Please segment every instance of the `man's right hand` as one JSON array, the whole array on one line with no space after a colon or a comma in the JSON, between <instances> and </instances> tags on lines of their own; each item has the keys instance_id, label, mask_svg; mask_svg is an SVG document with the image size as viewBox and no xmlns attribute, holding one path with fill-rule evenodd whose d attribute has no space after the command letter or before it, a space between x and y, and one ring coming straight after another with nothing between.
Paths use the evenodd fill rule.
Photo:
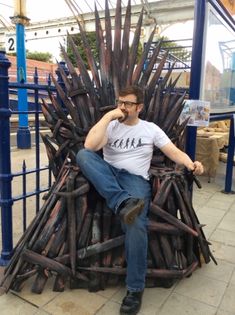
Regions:
<instances>
[{"instance_id":1,"label":"man's right hand","mask_svg":"<svg viewBox=\"0 0 235 315\"><path fill-rule=\"evenodd\" d=\"M120 121L124 121L125 120L127 116L127 112L123 111L119 108L115 108L115 109L108 112L105 116L108 116L110 120L111 121L117 119Z\"/></svg>"}]
</instances>

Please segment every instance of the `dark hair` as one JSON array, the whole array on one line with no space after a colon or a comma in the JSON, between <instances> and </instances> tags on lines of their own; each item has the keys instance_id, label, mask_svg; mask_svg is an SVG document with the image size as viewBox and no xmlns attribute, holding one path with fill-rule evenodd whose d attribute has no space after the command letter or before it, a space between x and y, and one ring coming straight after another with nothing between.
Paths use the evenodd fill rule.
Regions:
<instances>
[{"instance_id":1,"label":"dark hair","mask_svg":"<svg viewBox=\"0 0 235 315\"><path fill-rule=\"evenodd\" d=\"M129 87L122 88L119 92L119 96L125 96L130 94L134 94L136 97L136 102L139 103L144 103L144 94L143 89L138 86L127 86Z\"/></svg>"}]
</instances>

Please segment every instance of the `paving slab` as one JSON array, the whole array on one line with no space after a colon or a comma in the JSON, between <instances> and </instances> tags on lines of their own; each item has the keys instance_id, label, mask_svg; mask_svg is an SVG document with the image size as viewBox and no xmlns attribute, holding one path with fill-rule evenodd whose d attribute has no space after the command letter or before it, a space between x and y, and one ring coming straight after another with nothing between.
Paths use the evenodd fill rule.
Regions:
<instances>
[{"instance_id":1,"label":"paving slab","mask_svg":"<svg viewBox=\"0 0 235 315\"><path fill-rule=\"evenodd\" d=\"M155 315L187 315L215 315L216 313L216 308L210 305L208 305L192 298L184 296L174 292L165 303L158 313L156 311Z\"/></svg>"},{"instance_id":2,"label":"paving slab","mask_svg":"<svg viewBox=\"0 0 235 315\"><path fill-rule=\"evenodd\" d=\"M80 290L74 289L76 290L67 290L43 307L43 311L44 310L52 314L59 315L68 315L66 314L73 315L92 315L97 313L104 305L107 301L107 299L95 293L91 293L86 290Z\"/></svg>"},{"instance_id":3,"label":"paving slab","mask_svg":"<svg viewBox=\"0 0 235 315\"><path fill-rule=\"evenodd\" d=\"M177 285L174 292L196 300L206 304L214 307L218 307L222 299L226 289L227 283L223 281L213 279L205 276L206 275L193 274L190 278L182 279Z\"/></svg>"},{"instance_id":4,"label":"paving slab","mask_svg":"<svg viewBox=\"0 0 235 315\"><path fill-rule=\"evenodd\" d=\"M227 287L222 300L220 304L220 308L224 310L232 313L235 314L235 297L234 299L235 285L233 284L229 284Z\"/></svg>"}]
</instances>

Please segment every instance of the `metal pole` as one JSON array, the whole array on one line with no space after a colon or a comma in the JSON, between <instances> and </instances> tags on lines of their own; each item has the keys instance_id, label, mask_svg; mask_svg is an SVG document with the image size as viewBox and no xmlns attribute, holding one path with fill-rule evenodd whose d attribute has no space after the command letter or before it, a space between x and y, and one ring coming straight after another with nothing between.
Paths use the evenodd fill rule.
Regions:
<instances>
[{"instance_id":1,"label":"metal pole","mask_svg":"<svg viewBox=\"0 0 235 315\"><path fill-rule=\"evenodd\" d=\"M233 114L231 119L230 120L229 140L228 152L227 157L226 174L225 187L224 192L227 193L234 193L231 188L232 188L233 171L234 159L235 140L234 137L234 120L235 114Z\"/></svg>"},{"instance_id":2,"label":"metal pole","mask_svg":"<svg viewBox=\"0 0 235 315\"><path fill-rule=\"evenodd\" d=\"M192 53L192 60L190 78L190 88L189 95L190 99L195 99L195 100L199 99L200 95L201 68L202 64L203 40L204 28L205 16L205 12L206 0L195 0L194 26L193 42ZM197 127L187 127L186 151L189 156L194 160L195 159L196 145L196 141Z\"/></svg>"},{"instance_id":3,"label":"metal pole","mask_svg":"<svg viewBox=\"0 0 235 315\"><path fill-rule=\"evenodd\" d=\"M19 83L23 83L27 82L26 54L25 43L25 26L29 24L29 20L26 16L26 0L14 0L15 9L15 13L14 11L15 16L11 18L13 23L16 24L16 37L17 59L17 80ZM26 149L31 148L31 141L30 130L28 124L28 114L27 89L18 89L18 110L20 111L27 112L24 114L19 114L19 123L17 133L17 147L21 149Z\"/></svg>"},{"instance_id":4,"label":"metal pole","mask_svg":"<svg viewBox=\"0 0 235 315\"><path fill-rule=\"evenodd\" d=\"M210 121L230 120L229 140L228 147L227 161L226 168L225 187L223 191L221 192L234 194L235 193L232 189L233 171L234 157L235 151L234 153L235 145L235 132L234 128L235 128L234 124L235 114L231 113L232 114L229 113L225 114L215 114L210 116Z\"/></svg>"},{"instance_id":5,"label":"metal pole","mask_svg":"<svg viewBox=\"0 0 235 315\"><path fill-rule=\"evenodd\" d=\"M0 261L0 265L6 265L11 255L13 247L12 234L12 190L11 183L12 179L11 170L10 139L10 121L11 111L9 108L8 76L8 69L11 64L5 55L5 51L0 51L0 196L1 218L2 240L2 248Z\"/></svg>"}]
</instances>

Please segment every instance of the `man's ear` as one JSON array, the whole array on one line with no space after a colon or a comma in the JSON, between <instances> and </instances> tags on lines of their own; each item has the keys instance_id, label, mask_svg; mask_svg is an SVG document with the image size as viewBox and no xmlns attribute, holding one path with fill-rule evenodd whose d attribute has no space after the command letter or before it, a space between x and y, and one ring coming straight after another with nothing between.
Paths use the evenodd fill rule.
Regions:
<instances>
[{"instance_id":1,"label":"man's ear","mask_svg":"<svg viewBox=\"0 0 235 315\"><path fill-rule=\"evenodd\" d=\"M141 104L139 104L137 110L139 113L142 112L144 106L143 103Z\"/></svg>"}]
</instances>

